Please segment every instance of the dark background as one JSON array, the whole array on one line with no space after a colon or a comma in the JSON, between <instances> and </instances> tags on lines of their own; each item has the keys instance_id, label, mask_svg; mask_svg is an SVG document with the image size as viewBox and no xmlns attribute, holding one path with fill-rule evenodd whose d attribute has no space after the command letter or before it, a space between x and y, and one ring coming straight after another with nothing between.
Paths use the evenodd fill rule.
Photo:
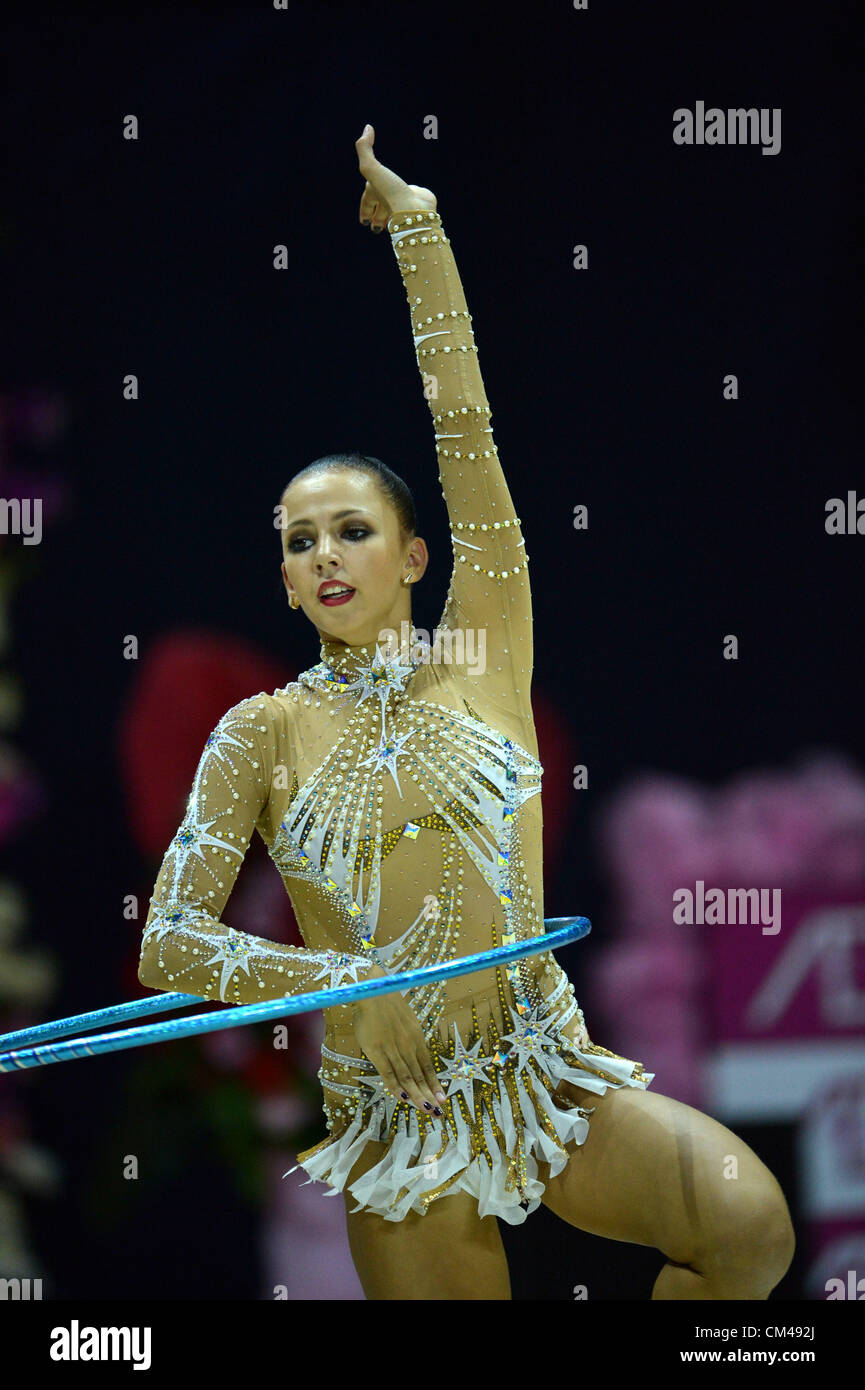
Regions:
<instances>
[{"instance_id":1,"label":"dark background","mask_svg":"<svg viewBox=\"0 0 865 1390\"><path fill-rule=\"evenodd\" d=\"M863 758L861 537L825 534L825 501L865 487L862 463L862 37L852 4L592 4L585 14L564 4L294 5L135 12L44 7L6 23L11 184L5 217L8 319L4 369L8 390L51 387L67 399L70 425L49 460L71 480L71 503L43 543L38 571L17 598L15 626L27 703L20 741L48 784L50 804L38 827L16 845L16 873L33 902L34 936L60 956L64 982L49 1017L118 1000L131 934L118 906L142 870L125 828L114 735L131 674L121 641L135 633L143 649L166 628L197 625L247 637L297 670L319 659L315 634L286 608L271 511L287 478L315 456L352 447L381 456L411 484L434 562L415 599L415 623L435 626L451 563L428 408L421 397L405 298L388 238L359 228L355 140L371 121L379 158L409 181L433 188L463 276L501 458L527 538L536 608L536 683L565 711L590 774L590 793L573 797L569 853L545 900L548 914L585 912L602 940L611 915L592 828L608 797L638 770L661 769L710 783L823 746ZM29 1212L59 1297L187 1298L204 1261L213 1297L257 1298L256 1224L207 1155L115 1249L89 1227L75 1188L123 1087L128 1060L115 1056L22 1078L41 1141L60 1153L68 1171L64 1197ZM595 1297L648 1297L658 1254L572 1232L542 1209L506 1237L516 1298L569 1298L572 1284L587 1281ZM782 148L674 146L672 111L706 105L782 108ZM795 1200L789 1132L741 1129ZM277 275L270 262L275 242L290 245L292 270ZM140 402L122 400L121 376L139 374ZM589 271L572 269L574 244L589 245ZM139 116L139 141L121 139L125 114ZM722 399L724 374L739 376L739 401ZM739 635L739 660L721 659L726 633ZM572 529L575 504L589 506L589 531ZM438 116L438 140L422 138L428 114ZM578 951L562 960L579 986Z\"/></svg>"}]
</instances>

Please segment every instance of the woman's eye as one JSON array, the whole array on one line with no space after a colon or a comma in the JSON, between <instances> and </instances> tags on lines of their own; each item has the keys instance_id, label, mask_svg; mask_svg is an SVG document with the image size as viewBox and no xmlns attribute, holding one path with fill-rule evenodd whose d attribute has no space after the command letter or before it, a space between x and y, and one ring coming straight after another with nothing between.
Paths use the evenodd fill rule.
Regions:
<instances>
[{"instance_id":1,"label":"woman's eye","mask_svg":"<svg viewBox=\"0 0 865 1390\"><path fill-rule=\"evenodd\" d=\"M370 534L369 529L360 525L346 527L341 533L342 537L347 537L353 541L357 541ZM303 536L296 536L289 541L287 547L289 551L295 552L306 548L305 543L311 538Z\"/></svg>"}]
</instances>

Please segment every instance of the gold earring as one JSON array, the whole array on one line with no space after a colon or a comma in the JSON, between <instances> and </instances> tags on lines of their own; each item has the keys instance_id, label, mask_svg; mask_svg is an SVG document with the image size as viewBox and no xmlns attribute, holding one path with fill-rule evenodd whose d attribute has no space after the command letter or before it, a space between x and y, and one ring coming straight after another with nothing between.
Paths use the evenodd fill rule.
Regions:
<instances>
[{"instance_id":1,"label":"gold earring","mask_svg":"<svg viewBox=\"0 0 865 1390\"><path fill-rule=\"evenodd\" d=\"M402 580L402 584L407 586L407 585L411 584L412 580L412 575L408 575Z\"/></svg>"},{"instance_id":2,"label":"gold earring","mask_svg":"<svg viewBox=\"0 0 865 1390\"><path fill-rule=\"evenodd\" d=\"M289 595L289 604L292 609L297 609L299 606L299 600L294 593Z\"/></svg>"}]
</instances>

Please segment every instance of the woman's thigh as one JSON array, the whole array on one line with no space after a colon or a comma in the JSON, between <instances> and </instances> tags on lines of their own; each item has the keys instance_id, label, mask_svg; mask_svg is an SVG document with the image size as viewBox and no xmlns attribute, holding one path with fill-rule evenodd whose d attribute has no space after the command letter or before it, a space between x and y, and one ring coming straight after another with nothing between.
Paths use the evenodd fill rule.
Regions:
<instances>
[{"instance_id":1,"label":"woman's thigh","mask_svg":"<svg viewBox=\"0 0 865 1390\"><path fill-rule=\"evenodd\" d=\"M367 1299L378 1300L510 1300L511 1292L507 1261L496 1217L479 1218L477 1200L467 1192L459 1191L439 1198L431 1204L424 1216L411 1210L397 1223L367 1211L351 1212L357 1201L347 1191L344 1196L349 1244L354 1265ZM369 1142L349 1176L352 1183L383 1157L386 1146Z\"/></svg>"},{"instance_id":2,"label":"woman's thigh","mask_svg":"<svg viewBox=\"0 0 865 1390\"><path fill-rule=\"evenodd\" d=\"M561 1089L585 1108L594 1106L585 1143L567 1145L571 1156L564 1170L550 1180L548 1164L540 1164L539 1178L546 1183L542 1201L558 1216L586 1232L630 1243L656 1247L675 1263L695 1265L722 1240L731 1256L753 1247L755 1232L780 1233L789 1214L783 1193L772 1173L742 1139L706 1114L657 1092L635 1088L609 1089L600 1097L564 1082Z\"/></svg>"}]
</instances>

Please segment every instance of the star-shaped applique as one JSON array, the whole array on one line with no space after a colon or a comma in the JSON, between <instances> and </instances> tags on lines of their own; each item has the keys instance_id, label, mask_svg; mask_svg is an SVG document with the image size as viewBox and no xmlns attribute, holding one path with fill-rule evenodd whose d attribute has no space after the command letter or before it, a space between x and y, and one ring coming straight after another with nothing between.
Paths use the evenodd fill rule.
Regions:
<instances>
[{"instance_id":1,"label":"star-shaped applique","mask_svg":"<svg viewBox=\"0 0 865 1390\"><path fill-rule=\"evenodd\" d=\"M225 999L225 991L235 971L242 968L249 976L250 970L247 956L256 949L255 940L228 927L226 936L210 960L205 963L208 967L217 964L223 965L219 988L220 998Z\"/></svg>"},{"instance_id":2,"label":"star-shaped applique","mask_svg":"<svg viewBox=\"0 0 865 1390\"><path fill-rule=\"evenodd\" d=\"M420 663L406 664L401 660L399 652L388 657L376 643L376 654L369 666L358 666L352 673L336 671L324 661L299 677L301 683L314 685L317 679L327 686L337 686L351 699L358 705L368 698L378 696L381 706L382 728L382 739L385 731L385 708L391 691L402 694L407 681L414 673Z\"/></svg>"},{"instance_id":3,"label":"star-shaped applique","mask_svg":"<svg viewBox=\"0 0 865 1390\"><path fill-rule=\"evenodd\" d=\"M382 734L379 745L369 756L361 761L357 766L365 766L371 764L378 768L385 768L392 773L399 795L402 799L402 795L396 768L396 761L399 755L405 752L404 745L411 736L414 731L410 729L403 734L389 737Z\"/></svg>"},{"instance_id":4,"label":"star-shaped applique","mask_svg":"<svg viewBox=\"0 0 865 1390\"><path fill-rule=\"evenodd\" d=\"M188 819L184 820L175 835L171 845L176 847L178 869L184 867L189 856L195 853L204 864L205 858L203 851L204 846L214 846L234 853L242 860L244 856L242 850L209 833L211 827L216 821L217 817L207 823Z\"/></svg>"},{"instance_id":5,"label":"star-shaped applique","mask_svg":"<svg viewBox=\"0 0 865 1390\"><path fill-rule=\"evenodd\" d=\"M474 1113L473 1095L473 1083L477 1080L488 1085L492 1084L483 1067L490 1065L490 1059L477 1056L482 1044L480 1039L467 1051L461 1040L457 1023L454 1020L455 1053L453 1059L444 1059L439 1074L443 1079L443 1086L449 1099L458 1092L462 1093L469 1106L471 1112Z\"/></svg>"},{"instance_id":6,"label":"star-shaped applique","mask_svg":"<svg viewBox=\"0 0 865 1390\"><path fill-rule=\"evenodd\" d=\"M205 750L221 760L226 757L229 749L234 748L241 750L244 756L249 757L249 749L248 745L228 732L228 726L236 716L230 710L221 719L206 741Z\"/></svg>"},{"instance_id":7,"label":"star-shaped applique","mask_svg":"<svg viewBox=\"0 0 865 1390\"><path fill-rule=\"evenodd\" d=\"M361 963L357 957L339 952L329 950L323 953L326 959L318 975L313 977L313 983L330 974L329 988L336 988L348 979L354 983L358 982L357 971Z\"/></svg>"},{"instance_id":8,"label":"star-shaped applique","mask_svg":"<svg viewBox=\"0 0 865 1390\"><path fill-rule=\"evenodd\" d=\"M375 658L370 666L359 671L354 681L346 685L346 690L355 692L358 705L371 696L379 696L382 724L382 743L385 739L385 709L391 691L401 694L408 679L413 675L416 667L402 663L398 653L388 659L377 645Z\"/></svg>"},{"instance_id":9,"label":"star-shaped applique","mask_svg":"<svg viewBox=\"0 0 865 1390\"><path fill-rule=\"evenodd\" d=\"M161 944L162 938L175 928L181 928L193 921L197 914L190 912L185 906L175 903L171 903L160 909L155 913L150 926L147 930L147 937L154 935L158 944ZM155 901L151 898L151 904Z\"/></svg>"},{"instance_id":10,"label":"star-shaped applique","mask_svg":"<svg viewBox=\"0 0 865 1390\"><path fill-rule=\"evenodd\" d=\"M384 1104L387 1108L388 1120L397 1104L404 1103L399 1099L395 1098L388 1089L384 1080L379 1074L375 1074L359 1077L358 1080L364 1091L362 1102L364 1108L377 1106Z\"/></svg>"},{"instance_id":11,"label":"star-shaped applique","mask_svg":"<svg viewBox=\"0 0 865 1390\"><path fill-rule=\"evenodd\" d=\"M534 1058L545 1073L551 1078L555 1075L550 1063L550 1053L557 1055L558 1047L556 1035L544 1021L541 1008L537 1006L521 1016L516 1017L514 1031L502 1036L500 1041L511 1045L506 1057L502 1060L501 1048L495 1055L499 1065L506 1065L514 1058L514 1071L517 1076L525 1069L530 1059ZM510 1017L515 1018L512 1009Z\"/></svg>"}]
</instances>

